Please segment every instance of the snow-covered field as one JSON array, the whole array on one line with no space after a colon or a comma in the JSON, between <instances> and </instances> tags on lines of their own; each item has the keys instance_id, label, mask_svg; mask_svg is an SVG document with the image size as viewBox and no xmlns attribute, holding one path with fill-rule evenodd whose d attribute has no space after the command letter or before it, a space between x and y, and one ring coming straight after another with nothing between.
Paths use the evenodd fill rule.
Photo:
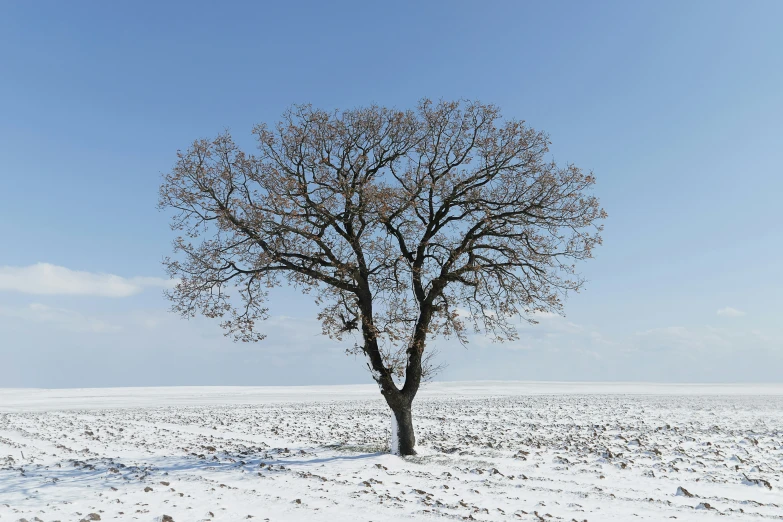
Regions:
<instances>
[{"instance_id":1,"label":"snow-covered field","mask_svg":"<svg viewBox=\"0 0 783 522\"><path fill-rule=\"evenodd\" d=\"M783 385L682 385L485 383L435 383L422 391L414 406L419 456L403 459L383 453L388 444L389 414L374 386L259 388L145 388L65 390L0 390L0 521L159 520L361 521L428 520L667 520L783 520Z\"/></svg>"}]
</instances>

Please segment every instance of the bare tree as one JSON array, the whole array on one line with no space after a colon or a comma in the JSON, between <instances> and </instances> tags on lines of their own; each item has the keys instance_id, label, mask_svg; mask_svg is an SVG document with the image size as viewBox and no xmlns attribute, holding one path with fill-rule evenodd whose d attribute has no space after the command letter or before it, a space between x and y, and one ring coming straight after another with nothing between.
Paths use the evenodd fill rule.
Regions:
<instances>
[{"instance_id":1,"label":"bare tree","mask_svg":"<svg viewBox=\"0 0 783 522\"><path fill-rule=\"evenodd\" d=\"M172 227L182 235L174 241L175 258L165 259L170 276L181 280L169 295L174 309L188 318L198 313L222 319L226 334L244 342L263 339L254 326L267 316L267 289L286 283L315 295L324 334L340 341L350 334L359 340L350 351L366 355L369 368L396 420L397 444L400 455L416 454L411 406L427 368L426 342L438 336L455 338L464 343L470 330L500 341L516 338L515 321L535 322L536 312L562 313L562 298L584 285L573 263L590 257L594 246L600 244L601 220L607 215L590 192L595 178L572 165L561 167L547 160L548 136L514 120L502 121L497 107L476 102L434 102L424 99L415 111L402 111L374 106L341 112L327 112L304 105L291 107L274 129L262 124L254 129L260 153L245 155L226 132L213 140L199 140L182 153L160 188L160 208L173 210Z\"/></svg>"}]
</instances>

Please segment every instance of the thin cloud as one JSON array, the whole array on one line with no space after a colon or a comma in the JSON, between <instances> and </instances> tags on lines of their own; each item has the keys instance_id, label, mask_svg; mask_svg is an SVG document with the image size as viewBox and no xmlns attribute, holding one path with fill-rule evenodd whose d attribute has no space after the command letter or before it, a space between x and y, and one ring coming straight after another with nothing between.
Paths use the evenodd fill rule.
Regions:
<instances>
[{"instance_id":1,"label":"thin cloud","mask_svg":"<svg viewBox=\"0 0 783 522\"><path fill-rule=\"evenodd\" d=\"M717 310L717 316L734 317L740 317L746 315L746 313L738 309L730 307L725 307Z\"/></svg>"},{"instance_id":2,"label":"thin cloud","mask_svg":"<svg viewBox=\"0 0 783 522\"><path fill-rule=\"evenodd\" d=\"M0 317L5 317L37 324L46 324L62 330L77 332L90 332L97 333L116 332L122 330L121 327L90 316L86 316L77 311L52 307L38 303L33 303L25 307L14 308L0 307Z\"/></svg>"},{"instance_id":3,"label":"thin cloud","mask_svg":"<svg viewBox=\"0 0 783 522\"><path fill-rule=\"evenodd\" d=\"M109 297L126 297L140 293L145 287L168 288L172 286L172 281L166 279L153 277L140 277L126 278L112 274L77 271L47 263L39 263L22 267L0 266L0 291L12 291L36 295L79 295Z\"/></svg>"}]
</instances>

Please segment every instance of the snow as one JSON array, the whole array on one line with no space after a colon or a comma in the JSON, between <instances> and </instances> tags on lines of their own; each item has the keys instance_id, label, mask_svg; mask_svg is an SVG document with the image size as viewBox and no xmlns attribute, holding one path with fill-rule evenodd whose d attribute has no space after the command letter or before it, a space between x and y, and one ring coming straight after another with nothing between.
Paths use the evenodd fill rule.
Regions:
<instances>
[{"instance_id":1,"label":"snow","mask_svg":"<svg viewBox=\"0 0 783 522\"><path fill-rule=\"evenodd\" d=\"M644 520L783 520L783 385L699 385L471 382L429 384L416 400L415 419L418 456L404 459L384 452L390 436L388 407L374 386L130 388L49 390L33 389L0 389L0 521L70 520L135 520L214 521L252 520L271 521L340 520L383 521L435 519L609 521Z\"/></svg>"},{"instance_id":2,"label":"snow","mask_svg":"<svg viewBox=\"0 0 783 522\"><path fill-rule=\"evenodd\" d=\"M236 405L263 404L307 401L314 402L345 400L382 400L376 384L360 385L236 387L182 387L47 389L25 388L0 388L0 412L21 411L39 411L88 408L92 409L158 406L162 404L170 406L202 406L228 404ZM508 381L430 382L418 394L417 399L441 397L463 398L526 395L594 395L598 394L625 395L783 395L783 384L674 384L640 383L520 382Z\"/></svg>"},{"instance_id":3,"label":"snow","mask_svg":"<svg viewBox=\"0 0 783 522\"><path fill-rule=\"evenodd\" d=\"M398 426L397 422L396 417L393 411L389 410L390 414L391 429L390 430L390 440L389 445L391 455L400 455L399 442L399 437Z\"/></svg>"}]
</instances>

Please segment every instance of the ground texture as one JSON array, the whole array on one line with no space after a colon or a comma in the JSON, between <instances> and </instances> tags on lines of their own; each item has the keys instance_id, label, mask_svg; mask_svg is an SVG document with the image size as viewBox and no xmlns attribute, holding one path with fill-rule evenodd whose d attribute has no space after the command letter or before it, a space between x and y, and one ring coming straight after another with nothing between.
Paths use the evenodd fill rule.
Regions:
<instances>
[{"instance_id":1,"label":"ground texture","mask_svg":"<svg viewBox=\"0 0 783 522\"><path fill-rule=\"evenodd\" d=\"M606 390L596 386L570 387L563 393L529 395L530 385L474 388L467 385L435 386L415 403L419 456L404 459L388 455L389 413L370 388L355 388L349 393L330 393L330 388L301 388L295 394L194 389L176 394L146 389L99 392L69 398L40 391L0 390L0 520L18 521L141 520L175 521L232 520L288 521L503 520L629 521L634 520L783 520L783 394L746 393L733 389L644 390Z\"/></svg>"}]
</instances>

